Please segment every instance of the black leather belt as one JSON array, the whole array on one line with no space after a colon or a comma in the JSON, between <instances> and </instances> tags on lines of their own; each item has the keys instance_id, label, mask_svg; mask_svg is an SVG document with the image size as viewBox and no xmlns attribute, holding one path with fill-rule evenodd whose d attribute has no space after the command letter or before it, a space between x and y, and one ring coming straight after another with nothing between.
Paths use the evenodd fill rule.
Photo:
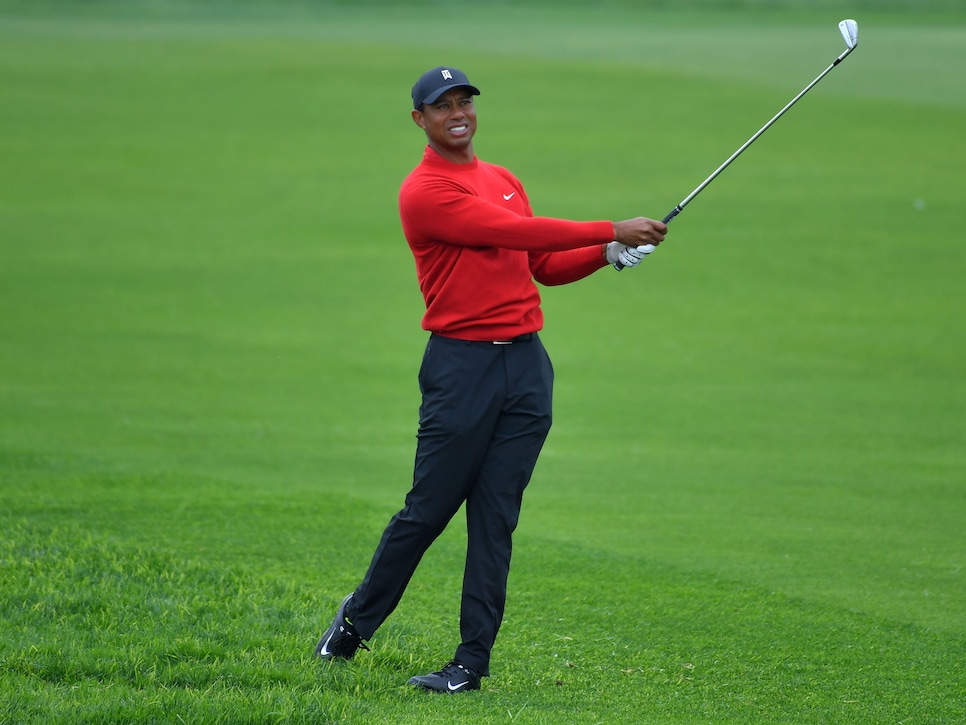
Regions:
<instances>
[{"instance_id":1,"label":"black leather belt","mask_svg":"<svg viewBox=\"0 0 966 725\"><path fill-rule=\"evenodd\" d=\"M439 335L435 333L431 333L433 337L465 345L481 346L500 345L511 345L531 341L538 338L537 332L531 332L514 337L506 340L480 341L473 341Z\"/></svg>"},{"instance_id":2,"label":"black leather belt","mask_svg":"<svg viewBox=\"0 0 966 725\"><path fill-rule=\"evenodd\" d=\"M533 340L537 335L537 333L534 332L521 335L508 340L502 340L492 341L492 344L497 345L510 345L521 342L525 342Z\"/></svg>"}]
</instances>

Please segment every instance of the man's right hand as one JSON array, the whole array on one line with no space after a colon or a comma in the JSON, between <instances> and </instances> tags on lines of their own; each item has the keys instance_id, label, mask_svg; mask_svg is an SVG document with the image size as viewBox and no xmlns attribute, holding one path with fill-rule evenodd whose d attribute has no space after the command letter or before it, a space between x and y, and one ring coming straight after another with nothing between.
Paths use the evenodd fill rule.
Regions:
<instances>
[{"instance_id":1,"label":"man's right hand","mask_svg":"<svg viewBox=\"0 0 966 725\"><path fill-rule=\"evenodd\" d=\"M664 240L667 233L667 225L661 221L642 217L622 221L612 222L614 230L614 239L623 244L630 247L637 247L647 244L658 245Z\"/></svg>"}]
</instances>

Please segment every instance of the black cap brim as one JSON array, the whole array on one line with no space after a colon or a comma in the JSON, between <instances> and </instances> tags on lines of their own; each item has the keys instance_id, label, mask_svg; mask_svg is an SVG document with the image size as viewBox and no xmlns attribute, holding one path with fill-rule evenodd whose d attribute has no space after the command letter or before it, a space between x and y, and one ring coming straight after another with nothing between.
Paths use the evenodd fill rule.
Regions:
<instances>
[{"instance_id":1,"label":"black cap brim","mask_svg":"<svg viewBox=\"0 0 966 725\"><path fill-rule=\"evenodd\" d=\"M471 95L480 95L480 91L475 86L463 83L454 83L456 84L447 85L440 88L436 89L422 100L416 107L417 108L424 104L432 104L441 96L452 89L459 88L466 88L470 91Z\"/></svg>"}]
</instances>

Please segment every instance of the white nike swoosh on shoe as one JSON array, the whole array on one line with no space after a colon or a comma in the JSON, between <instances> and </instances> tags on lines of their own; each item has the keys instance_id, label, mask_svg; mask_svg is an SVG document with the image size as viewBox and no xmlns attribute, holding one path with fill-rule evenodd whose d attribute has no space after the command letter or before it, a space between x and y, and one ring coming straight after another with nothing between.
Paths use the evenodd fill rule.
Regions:
<instances>
[{"instance_id":1,"label":"white nike swoosh on shoe","mask_svg":"<svg viewBox=\"0 0 966 725\"><path fill-rule=\"evenodd\" d=\"M325 642L322 647L320 651L320 656L329 656L331 653L328 648L330 642L336 631L334 631Z\"/></svg>"},{"instance_id":2,"label":"white nike swoosh on shoe","mask_svg":"<svg viewBox=\"0 0 966 725\"><path fill-rule=\"evenodd\" d=\"M504 200L509 201L514 196L516 192L513 192L508 195L506 194L503 195Z\"/></svg>"},{"instance_id":3,"label":"white nike swoosh on shoe","mask_svg":"<svg viewBox=\"0 0 966 725\"><path fill-rule=\"evenodd\" d=\"M448 681L447 686L450 692L456 691L469 684L469 681L465 681L457 685L453 685L452 681Z\"/></svg>"}]
</instances>

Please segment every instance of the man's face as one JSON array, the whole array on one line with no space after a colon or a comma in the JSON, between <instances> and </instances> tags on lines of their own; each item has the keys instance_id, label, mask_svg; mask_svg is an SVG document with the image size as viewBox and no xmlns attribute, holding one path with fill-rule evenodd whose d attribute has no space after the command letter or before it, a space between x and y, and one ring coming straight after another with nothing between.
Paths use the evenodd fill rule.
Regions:
<instances>
[{"instance_id":1,"label":"man's face","mask_svg":"<svg viewBox=\"0 0 966 725\"><path fill-rule=\"evenodd\" d=\"M472 139L475 133L477 125L473 96L466 88L457 88L448 91L431 104L424 104L420 110L413 110L413 120L426 132L429 143L438 151L459 154L464 154L471 149Z\"/></svg>"}]
</instances>

